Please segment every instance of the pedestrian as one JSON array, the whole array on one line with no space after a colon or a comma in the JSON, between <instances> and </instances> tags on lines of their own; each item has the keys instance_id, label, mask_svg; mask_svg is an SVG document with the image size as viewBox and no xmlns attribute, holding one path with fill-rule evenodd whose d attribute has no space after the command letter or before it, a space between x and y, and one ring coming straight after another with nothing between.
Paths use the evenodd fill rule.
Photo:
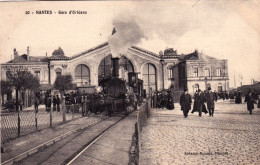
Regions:
<instances>
[{"instance_id":1,"label":"pedestrian","mask_svg":"<svg viewBox=\"0 0 260 165\"><path fill-rule=\"evenodd\" d=\"M36 96L34 104L35 112L36 113L38 113L39 100Z\"/></svg>"},{"instance_id":2,"label":"pedestrian","mask_svg":"<svg viewBox=\"0 0 260 165\"><path fill-rule=\"evenodd\" d=\"M85 90L84 90L81 97L82 111L82 116L85 116L87 114L86 112L87 106L86 108L87 103L86 105L87 101L87 96L85 92Z\"/></svg>"},{"instance_id":3,"label":"pedestrian","mask_svg":"<svg viewBox=\"0 0 260 165\"><path fill-rule=\"evenodd\" d=\"M208 88L208 93L207 91L206 96L207 108L209 112L209 116L215 117L212 115L214 115L215 101L214 103L215 99L215 96L213 92L211 91L211 87Z\"/></svg>"},{"instance_id":4,"label":"pedestrian","mask_svg":"<svg viewBox=\"0 0 260 165\"><path fill-rule=\"evenodd\" d=\"M217 102L218 98L218 94L215 89L214 92L215 102Z\"/></svg>"},{"instance_id":5,"label":"pedestrian","mask_svg":"<svg viewBox=\"0 0 260 165\"><path fill-rule=\"evenodd\" d=\"M188 116L189 111L191 108L191 104L192 102L190 94L189 95L187 89L184 89L184 93L180 96L180 101L181 109L183 112L185 118L189 117Z\"/></svg>"},{"instance_id":6,"label":"pedestrian","mask_svg":"<svg viewBox=\"0 0 260 165\"><path fill-rule=\"evenodd\" d=\"M192 112L192 113L197 112L199 112L199 117L201 117L203 111L206 115L208 112L204 103L205 101L205 96L203 92L199 89L198 90L198 94L195 99L196 103L196 108L195 106Z\"/></svg>"},{"instance_id":7,"label":"pedestrian","mask_svg":"<svg viewBox=\"0 0 260 165\"><path fill-rule=\"evenodd\" d=\"M60 100L59 95L56 95L56 99L57 107L57 112L60 112Z\"/></svg>"},{"instance_id":8,"label":"pedestrian","mask_svg":"<svg viewBox=\"0 0 260 165\"><path fill-rule=\"evenodd\" d=\"M260 93L258 96L258 101L257 108L260 108Z\"/></svg>"},{"instance_id":9,"label":"pedestrian","mask_svg":"<svg viewBox=\"0 0 260 165\"><path fill-rule=\"evenodd\" d=\"M167 109L169 110L173 110L174 108L174 100L173 95L170 89L168 92L167 98L168 96L167 101Z\"/></svg>"},{"instance_id":10,"label":"pedestrian","mask_svg":"<svg viewBox=\"0 0 260 165\"><path fill-rule=\"evenodd\" d=\"M48 95L47 100L47 107L46 111L49 112L50 112L51 108L52 101L51 96L52 95Z\"/></svg>"},{"instance_id":11,"label":"pedestrian","mask_svg":"<svg viewBox=\"0 0 260 165\"><path fill-rule=\"evenodd\" d=\"M252 110L254 109L254 103L256 103L253 97L251 89L250 91L249 89L248 93L245 98L245 102L247 103L247 108L249 112L249 114L253 115L252 114Z\"/></svg>"},{"instance_id":12,"label":"pedestrian","mask_svg":"<svg viewBox=\"0 0 260 165\"><path fill-rule=\"evenodd\" d=\"M237 104L243 103L242 102L242 98L240 90L239 89L236 95L235 102Z\"/></svg>"},{"instance_id":13,"label":"pedestrian","mask_svg":"<svg viewBox=\"0 0 260 165\"><path fill-rule=\"evenodd\" d=\"M157 92L154 92L153 99L153 108L157 108Z\"/></svg>"},{"instance_id":14,"label":"pedestrian","mask_svg":"<svg viewBox=\"0 0 260 165\"><path fill-rule=\"evenodd\" d=\"M161 103L161 108L164 109L166 108L166 101L167 103L166 96L166 91L163 90L162 92Z\"/></svg>"},{"instance_id":15,"label":"pedestrian","mask_svg":"<svg viewBox=\"0 0 260 165\"><path fill-rule=\"evenodd\" d=\"M52 100L53 104L53 111L56 111L57 107L56 108L57 104L57 100L54 94L53 98L53 102Z\"/></svg>"},{"instance_id":16,"label":"pedestrian","mask_svg":"<svg viewBox=\"0 0 260 165\"><path fill-rule=\"evenodd\" d=\"M157 108L161 108L161 105L162 95L160 91L157 96Z\"/></svg>"},{"instance_id":17,"label":"pedestrian","mask_svg":"<svg viewBox=\"0 0 260 165\"><path fill-rule=\"evenodd\" d=\"M199 110L197 110L198 104L198 99L199 97L198 90L196 90L193 97L194 101L193 108L191 113L193 114L195 112Z\"/></svg>"}]
</instances>

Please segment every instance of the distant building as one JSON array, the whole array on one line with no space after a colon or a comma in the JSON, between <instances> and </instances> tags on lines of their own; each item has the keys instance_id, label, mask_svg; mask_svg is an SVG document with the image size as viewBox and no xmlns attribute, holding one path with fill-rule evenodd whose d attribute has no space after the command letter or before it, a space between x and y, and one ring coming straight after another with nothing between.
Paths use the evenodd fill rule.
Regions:
<instances>
[{"instance_id":1,"label":"distant building","mask_svg":"<svg viewBox=\"0 0 260 165\"><path fill-rule=\"evenodd\" d=\"M198 89L204 90L210 86L215 90L221 92L229 89L228 80L228 67L227 60L217 59L203 54L196 51L190 54L183 55L185 54L178 55L176 50L171 48L157 54L143 49L136 46L131 46L126 53L121 56L119 62L120 67L119 76L128 82L128 73L138 73L138 78L142 79L146 93L170 88L177 93L185 88L192 94ZM107 42L73 56L66 56L61 47L54 51L50 57L44 56L33 56L29 55L29 48L26 54L19 56L17 51L14 49L14 59L1 65L2 80L6 80L6 71L11 70L24 69L29 71L38 77L40 81L42 90L54 84L56 77L65 74L69 74L72 76L74 84L79 88L84 88L86 89L100 86L100 82L110 75L112 66L111 59L111 51Z\"/></svg>"}]
</instances>

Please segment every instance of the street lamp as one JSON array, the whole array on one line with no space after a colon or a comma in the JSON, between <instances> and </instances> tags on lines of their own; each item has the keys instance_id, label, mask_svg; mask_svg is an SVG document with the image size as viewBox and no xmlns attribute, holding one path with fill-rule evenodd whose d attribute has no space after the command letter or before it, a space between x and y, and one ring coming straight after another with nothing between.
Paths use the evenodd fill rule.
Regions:
<instances>
[{"instance_id":1,"label":"street lamp","mask_svg":"<svg viewBox=\"0 0 260 165\"><path fill-rule=\"evenodd\" d=\"M205 89L207 92L207 77L205 77L204 81L205 79Z\"/></svg>"},{"instance_id":2,"label":"street lamp","mask_svg":"<svg viewBox=\"0 0 260 165\"><path fill-rule=\"evenodd\" d=\"M160 61L162 68L162 85L164 91L164 66L165 62L163 58L163 53L161 50L159 53L160 57Z\"/></svg>"}]
</instances>

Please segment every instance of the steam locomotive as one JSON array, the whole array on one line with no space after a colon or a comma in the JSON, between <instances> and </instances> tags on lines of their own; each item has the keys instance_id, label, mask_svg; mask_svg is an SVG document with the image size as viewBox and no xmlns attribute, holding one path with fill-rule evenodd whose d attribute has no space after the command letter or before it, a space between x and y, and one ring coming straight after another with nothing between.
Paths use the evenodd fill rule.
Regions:
<instances>
[{"instance_id":1,"label":"steam locomotive","mask_svg":"<svg viewBox=\"0 0 260 165\"><path fill-rule=\"evenodd\" d=\"M135 110L137 105L138 104L142 101L143 95L143 81L139 79L138 78L138 74L136 73L128 73L129 81L130 82L126 82L126 81L119 78L119 58L112 58L112 76L105 80L106 81L101 82L103 87L103 93L99 95L96 95L95 102L93 105L93 109L96 111L98 109L104 109L108 116L109 115L117 113L120 113L127 114ZM128 89L131 89L131 93L130 95Z\"/></svg>"}]
</instances>

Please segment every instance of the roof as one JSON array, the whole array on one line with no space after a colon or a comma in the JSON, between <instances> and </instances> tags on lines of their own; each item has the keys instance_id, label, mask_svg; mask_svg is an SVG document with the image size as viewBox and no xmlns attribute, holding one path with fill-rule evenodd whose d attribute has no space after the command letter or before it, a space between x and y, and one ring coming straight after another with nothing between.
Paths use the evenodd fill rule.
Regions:
<instances>
[{"instance_id":1,"label":"roof","mask_svg":"<svg viewBox=\"0 0 260 165\"><path fill-rule=\"evenodd\" d=\"M23 55L15 57L14 59L7 62L8 63L28 63L35 62L33 63L37 62L35 63L40 62L48 62L48 60L46 56L29 56L25 54L23 54ZM28 62L27 59L27 58L29 58Z\"/></svg>"},{"instance_id":2,"label":"roof","mask_svg":"<svg viewBox=\"0 0 260 165\"><path fill-rule=\"evenodd\" d=\"M97 46L82 52L71 57L70 59L73 59L86 54L96 50L100 48L104 47L108 45L108 42L104 42L106 43L103 43Z\"/></svg>"},{"instance_id":3,"label":"roof","mask_svg":"<svg viewBox=\"0 0 260 165\"><path fill-rule=\"evenodd\" d=\"M48 58L52 60L54 60L52 59L59 60L67 60L76 58L86 54L94 51L103 47L108 46L108 42L104 42L106 43L103 43L95 47L89 49L73 56L71 57L61 58L63 57L55 58ZM132 46L131 48L142 52L148 54L149 54L155 57L159 57L159 55L144 49L140 48L136 46Z\"/></svg>"},{"instance_id":4,"label":"roof","mask_svg":"<svg viewBox=\"0 0 260 165\"><path fill-rule=\"evenodd\" d=\"M195 50L194 52L186 55L181 55L178 57L181 61L194 60L203 60L207 61L208 60L216 60L216 58L206 55L205 55L201 53L199 53Z\"/></svg>"}]
</instances>

